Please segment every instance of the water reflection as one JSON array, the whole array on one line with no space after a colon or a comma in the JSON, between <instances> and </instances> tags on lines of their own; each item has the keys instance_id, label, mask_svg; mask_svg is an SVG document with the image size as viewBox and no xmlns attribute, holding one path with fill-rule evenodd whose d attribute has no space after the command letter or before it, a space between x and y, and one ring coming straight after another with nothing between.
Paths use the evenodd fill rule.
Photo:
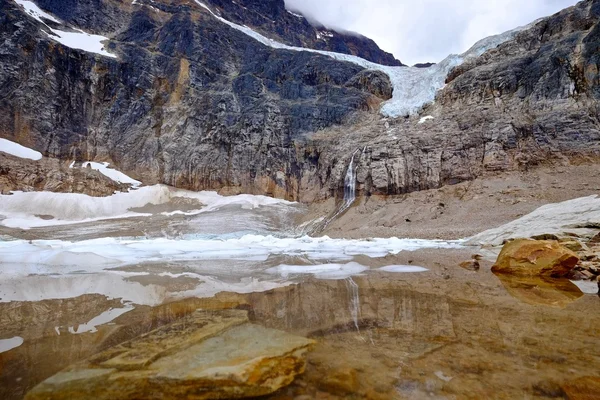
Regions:
<instances>
[{"instance_id":1,"label":"water reflection","mask_svg":"<svg viewBox=\"0 0 600 400\"><path fill-rule=\"evenodd\" d=\"M521 301L528 304L535 305L541 305L559 308L563 308L585 295L577 286L567 279L557 279L537 277L520 277L503 274L496 275L510 294Z\"/></svg>"},{"instance_id":2,"label":"water reflection","mask_svg":"<svg viewBox=\"0 0 600 400\"><path fill-rule=\"evenodd\" d=\"M499 278L484 270L475 275L456 266L466 254L445 250L401 254L383 259L356 259L360 264L371 263L368 271L342 279L318 280L312 274L295 276L293 282L252 293L232 293L230 283L241 282L242 274L235 275L235 264L222 273L230 278L215 275L222 266L216 266L196 281L188 281L190 271L197 271L197 265L181 264L169 266L169 274L164 275L165 265L132 266L108 273L126 283L117 293L96 289L89 283L79 292L67 288L57 280L52 287L39 286L39 292L56 295L65 289L62 299L25 298L36 286L15 288L12 295L23 300L0 303L0 338L23 338L22 345L0 354L0 399L21 399L30 388L69 365L189 314L197 309L241 308L248 310L252 321L260 325L314 338L319 344L309 356L307 371L290 386L270 398L366 398L379 399L402 398L544 398L540 393L561 392L570 381L591 375L600 369L600 357L592 349L597 348L600 326L598 297L582 294L567 281L556 282ZM220 294L210 293L208 298L190 298L173 302L173 294L188 292L209 278L227 284L220 287L210 284ZM391 273L379 269L387 265L425 265L429 271L415 273ZM303 260L272 259L260 268L299 264ZM74 288L88 281L78 280L95 275L75 275L69 285ZM97 288L115 287L116 281L99 281ZM36 284L52 277L31 277ZM124 302L124 297L141 301ZM88 290L105 293L84 294Z\"/></svg>"}]
</instances>

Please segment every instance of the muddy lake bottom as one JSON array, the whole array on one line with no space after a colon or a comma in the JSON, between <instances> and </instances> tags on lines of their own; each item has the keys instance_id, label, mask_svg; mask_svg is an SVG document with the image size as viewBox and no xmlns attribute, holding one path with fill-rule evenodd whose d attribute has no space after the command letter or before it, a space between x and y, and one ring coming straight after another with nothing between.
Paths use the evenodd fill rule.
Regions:
<instances>
[{"instance_id":1,"label":"muddy lake bottom","mask_svg":"<svg viewBox=\"0 0 600 400\"><path fill-rule=\"evenodd\" d=\"M0 352L0 398L7 400L20 399L35 385L73 363L185 316L197 309L241 308L247 310L253 323L312 338L318 343L308 357L306 371L289 386L267 397L271 399L402 398L448 398L452 399L515 398L543 399L565 397L564 387L579 378L599 375L600 367L600 298L596 295L579 293L570 283L500 279L490 272L491 263L484 262L479 272L463 270L457 265L472 255L472 249L454 250L421 250L380 258L357 257L357 261L370 267L369 271L343 279L319 279L304 274L279 287L259 292L242 294L222 291L211 297L165 298L155 305L141 305L89 291L70 298L0 302L0 339L19 338L14 348ZM134 277L140 288L160 287L168 293L184 292L195 283L189 279L159 275L159 266L138 266L156 273ZM390 273L376 270L380 265L409 264L426 267L429 271L416 273Z\"/></svg>"}]
</instances>

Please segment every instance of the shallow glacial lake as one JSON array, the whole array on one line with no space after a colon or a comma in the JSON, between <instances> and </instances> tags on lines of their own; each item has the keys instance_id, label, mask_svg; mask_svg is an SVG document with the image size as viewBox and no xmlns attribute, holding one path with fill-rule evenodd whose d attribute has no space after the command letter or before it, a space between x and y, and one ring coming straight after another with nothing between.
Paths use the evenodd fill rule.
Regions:
<instances>
[{"instance_id":1,"label":"shallow glacial lake","mask_svg":"<svg viewBox=\"0 0 600 400\"><path fill-rule=\"evenodd\" d=\"M0 399L20 399L34 386L71 364L184 317L197 309L214 310L231 308L247 310L252 323L317 340L304 372L291 385L267 397L275 399L314 398L417 398L561 398L564 384L600 371L600 300L596 295L580 293L569 281L548 283L541 280L501 280L490 272L491 262L483 262L480 272L466 271L457 265L479 250L453 242L389 239L339 240L305 237L294 224L295 206L250 209L229 205L204 214L190 215L156 213L144 218L123 218L25 230L3 228L0 256Z\"/></svg>"}]
</instances>

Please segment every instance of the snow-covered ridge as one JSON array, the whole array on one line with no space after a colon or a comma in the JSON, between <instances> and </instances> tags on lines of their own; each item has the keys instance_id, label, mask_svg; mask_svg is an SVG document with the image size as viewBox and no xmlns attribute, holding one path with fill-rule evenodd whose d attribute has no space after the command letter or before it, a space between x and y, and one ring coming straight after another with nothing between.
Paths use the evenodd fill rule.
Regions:
<instances>
[{"instance_id":1,"label":"snow-covered ridge","mask_svg":"<svg viewBox=\"0 0 600 400\"><path fill-rule=\"evenodd\" d=\"M451 55L439 63L429 68L395 67L380 65L355 56L326 51L290 46L278 42L264 36L246 26L242 26L228 21L217 15L207 6L198 0L193 0L199 5L207 10L217 19L233 28L242 32L263 44L276 49L283 49L297 51L306 51L325 55L340 61L351 62L367 69L381 71L389 76L394 89L392 99L384 103L380 111L384 116L395 117L416 114L427 104L434 101L436 92L444 87L446 78L451 69L470 59L475 58L505 42L512 39L521 31L528 28L537 22L497 35L481 40L463 54L459 55Z\"/></svg>"},{"instance_id":2,"label":"snow-covered ridge","mask_svg":"<svg viewBox=\"0 0 600 400\"><path fill-rule=\"evenodd\" d=\"M269 197L243 194L235 196L222 196L214 192L204 191L198 192L176 189L163 185L153 185L126 192L117 193L107 197L94 197L82 194L70 193L36 192L14 192L10 195L0 195L0 215L7 217L0 220L0 224L7 227L26 229L37 227L63 225L119 218L151 216L151 214L142 212L130 211L149 205L160 205L168 203L173 199L180 198L195 200L199 203L198 210L186 213L187 215L213 211L226 206L235 205L245 209L253 209L265 206L293 206L295 203ZM51 216L53 219L45 219L39 216Z\"/></svg>"},{"instance_id":3,"label":"snow-covered ridge","mask_svg":"<svg viewBox=\"0 0 600 400\"><path fill-rule=\"evenodd\" d=\"M45 32L50 38L68 47L94 53L108 57L116 58L116 55L107 52L102 42L110 40L106 37L99 35L90 34L78 29L72 32L55 29L47 25L44 19L59 24L63 24L60 20L40 9L34 2L27 0L13 0L18 4L23 7L26 13L33 18L46 26L50 33Z\"/></svg>"},{"instance_id":4,"label":"snow-covered ridge","mask_svg":"<svg viewBox=\"0 0 600 400\"><path fill-rule=\"evenodd\" d=\"M42 154L39 152L21 145L17 143L4 139L0 139L0 151L17 157L37 161L42 159Z\"/></svg>"}]
</instances>

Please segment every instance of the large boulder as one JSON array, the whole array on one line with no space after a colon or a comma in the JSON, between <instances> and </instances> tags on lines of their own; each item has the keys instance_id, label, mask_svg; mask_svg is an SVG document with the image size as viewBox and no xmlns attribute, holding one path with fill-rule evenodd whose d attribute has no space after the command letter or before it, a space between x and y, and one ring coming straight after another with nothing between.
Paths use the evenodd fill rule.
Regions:
<instances>
[{"instance_id":1,"label":"large boulder","mask_svg":"<svg viewBox=\"0 0 600 400\"><path fill-rule=\"evenodd\" d=\"M510 274L520 276L544 276L557 278L566 276L576 265L579 261L578 256L570 250L562 246L557 241L542 240L518 239L509 242L504 245L492 270L494 273L505 274Z\"/></svg>"},{"instance_id":2,"label":"large boulder","mask_svg":"<svg viewBox=\"0 0 600 400\"><path fill-rule=\"evenodd\" d=\"M291 383L296 376L304 371L306 354L314 344L312 340L249 323L246 310L203 311L199 310L185 318L103 352L83 362L74 365L49 378L31 390L26 396L27 400L87 399L91 398L105 400L158 398L163 399L234 399L267 395Z\"/></svg>"}]
</instances>

